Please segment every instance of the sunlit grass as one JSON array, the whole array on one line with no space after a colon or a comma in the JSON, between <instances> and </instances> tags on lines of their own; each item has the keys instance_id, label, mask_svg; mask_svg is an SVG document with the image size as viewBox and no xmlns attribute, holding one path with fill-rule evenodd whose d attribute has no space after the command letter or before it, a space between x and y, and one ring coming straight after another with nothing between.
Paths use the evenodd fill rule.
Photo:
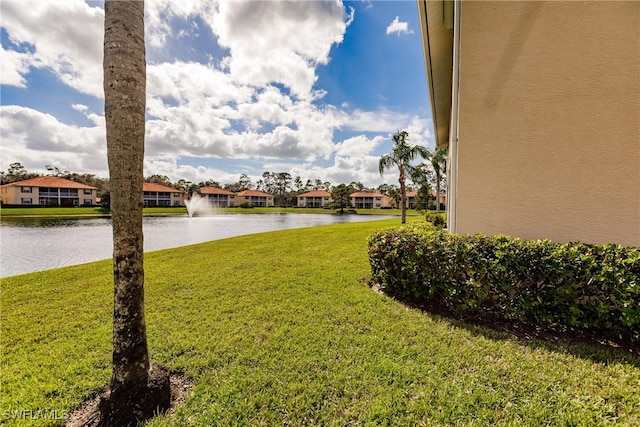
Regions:
<instances>
[{"instance_id":1,"label":"sunlit grass","mask_svg":"<svg viewBox=\"0 0 640 427\"><path fill-rule=\"evenodd\" d=\"M0 216L28 216L32 215L45 216L57 216L62 215L62 216L85 215L99 215L103 214L100 207L44 207L26 208L4 207L0 209Z\"/></svg>"},{"instance_id":2,"label":"sunlit grass","mask_svg":"<svg viewBox=\"0 0 640 427\"><path fill-rule=\"evenodd\" d=\"M399 224L397 219L336 225L251 235L146 254L145 260L147 320L151 358L191 377L196 385L192 395L173 418L159 417L148 424L153 426L310 425L378 425L401 426L428 425L638 425L640 421L640 360L624 353L581 346L523 343L484 329L457 326L445 320L403 306L389 298L373 292L360 281L369 275L365 238L376 228ZM3 279L1 300L2 388L0 406L3 410L68 411L109 381L110 369L112 286L110 262L105 261ZM52 420L7 420L6 425L48 425Z\"/></svg>"}]
</instances>

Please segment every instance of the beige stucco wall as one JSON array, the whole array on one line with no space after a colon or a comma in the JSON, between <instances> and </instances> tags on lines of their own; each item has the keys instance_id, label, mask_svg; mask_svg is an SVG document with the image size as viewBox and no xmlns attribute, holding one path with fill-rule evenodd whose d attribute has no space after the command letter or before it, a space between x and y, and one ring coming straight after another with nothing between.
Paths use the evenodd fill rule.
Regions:
<instances>
[{"instance_id":1,"label":"beige stucco wall","mask_svg":"<svg viewBox=\"0 0 640 427\"><path fill-rule=\"evenodd\" d=\"M312 198L322 197L321 198L321 207L324 208L328 208L331 202L331 198L328 196L315 196L311 197L301 196L297 196L297 202L298 200L297 206L300 207L307 207L307 203L312 203Z\"/></svg>"},{"instance_id":2,"label":"beige stucco wall","mask_svg":"<svg viewBox=\"0 0 640 427\"><path fill-rule=\"evenodd\" d=\"M1 188L0 193L0 198L3 204L14 205L21 205L23 198L31 198L31 206L39 206L40 192L38 186L30 186L8 185ZM85 200L91 200L90 205L96 206L97 190L91 189L91 194L84 194L84 189L77 189L78 195L79 206L86 206L84 203ZM22 193L22 187L31 188L31 193ZM58 191L62 188L67 188L62 186Z\"/></svg>"},{"instance_id":3,"label":"beige stucco wall","mask_svg":"<svg viewBox=\"0 0 640 427\"><path fill-rule=\"evenodd\" d=\"M640 247L640 2L485 2L463 1L461 13L461 45L457 207L457 231L461 233L503 233L524 238L548 238L556 241L611 242Z\"/></svg>"},{"instance_id":4,"label":"beige stucco wall","mask_svg":"<svg viewBox=\"0 0 640 427\"><path fill-rule=\"evenodd\" d=\"M251 203L251 196L236 196L236 201L235 201L238 207L244 203ZM264 196L265 197L266 197L266 206L269 207L274 207L274 198L273 196ZM260 196L258 197L264 197Z\"/></svg>"}]
</instances>

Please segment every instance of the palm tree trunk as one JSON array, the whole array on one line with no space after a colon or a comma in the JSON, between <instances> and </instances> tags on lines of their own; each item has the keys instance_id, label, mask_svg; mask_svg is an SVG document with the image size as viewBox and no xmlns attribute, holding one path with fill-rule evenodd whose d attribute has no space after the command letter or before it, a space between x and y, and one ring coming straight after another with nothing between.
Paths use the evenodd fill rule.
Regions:
<instances>
[{"instance_id":1,"label":"palm tree trunk","mask_svg":"<svg viewBox=\"0 0 640 427\"><path fill-rule=\"evenodd\" d=\"M405 177L404 170L401 166L400 169L400 173L399 180L401 196L401 224L405 224L406 222L406 192Z\"/></svg>"},{"instance_id":2,"label":"palm tree trunk","mask_svg":"<svg viewBox=\"0 0 640 427\"><path fill-rule=\"evenodd\" d=\"M144 308L143 232L142 228L143 172L146 96L146 69L144 31L144 1L107 0L105 4L104 73L105 112L108 158L111 192L111 211L112 215L114 291L112 374L108 396L101 403L102 425L125 425L151 416L157 405L150 401L149 382L149 363ZM146 414L148 405L152 408L150 414Z\"/></svg>"}]
</instances>

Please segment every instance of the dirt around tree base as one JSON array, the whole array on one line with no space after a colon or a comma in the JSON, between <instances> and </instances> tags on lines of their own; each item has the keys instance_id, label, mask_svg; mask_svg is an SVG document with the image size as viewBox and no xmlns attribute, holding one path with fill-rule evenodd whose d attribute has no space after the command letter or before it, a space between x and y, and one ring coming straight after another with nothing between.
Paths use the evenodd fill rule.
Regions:
<instances>
[{"instance_id":1,"label":"dirt around tree base","mask_svg":"<svg viewBox=\"0 0 640 427\"><path fill-rule=\"evenodd\" d=\"M87 399L83 404L71 412L64 425L66 427L99 427L102 421L100 407L100 402L108 391L108 386L105 386ZM177 408L180 404L184 403L194 385L193 381L178 373L173 372L169 374L170 396L170 402L169 409L165 413L172 417L175 413Z\"/></svg>"}]
</instances>

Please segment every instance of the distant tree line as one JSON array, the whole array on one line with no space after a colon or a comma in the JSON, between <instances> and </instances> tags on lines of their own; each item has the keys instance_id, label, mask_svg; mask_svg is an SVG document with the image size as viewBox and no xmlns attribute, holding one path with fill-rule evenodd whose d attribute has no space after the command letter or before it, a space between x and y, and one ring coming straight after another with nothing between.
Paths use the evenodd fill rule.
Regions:
<instances>
[{"instance_id":1,"label":"distant tree line","mask_svg":"<svg viewBox=\"0 0 640 427\"><path fill-rule=\"evenodd\" d=\"M45 174L27 171L25 167L20 162L16 162L9 165L7 171L0 171L0 185L2 185L42 176L54 176L91 186L96 187L98 195L109 193L109 179L101 178L93 174L79 174L74 172L64 171L55 166L49 165L44 166L48 173Z\"/></svg>"},{"instance_id":2,"label":"distant tree line","mask_svg":"<svg viewBox=\"0 0 640 427\"><path fill-rule=\"evenodd\" d=\"M335 184L319 179L312 180L308 179L304 180L299 176L292 177L291 173L265 171L255 183L247 174L240 174L238 181L222 185L219 181L212 179L195 183L184 178L172 183L170 178L164 175L155 174L144 178L144 182L155 183L180 190L190 195L204 187L215 187L234 192L238 192L246 190L256 190L274 195L274 205L283 207L296 205L297 196L310 191L323 190L331 193L336 209L349 207L349 195L355 191L370 190L389 196L395 201L396 206L400 206L401 195L399 186L384 183L376 187L366 187L362 182L356 182ZM109 180L92 174L80 174L60 169L56 166L46 165L47 174L28 172L21 163L16 162L9 165L8 171L0 171L0 184L6 184L42 176L55 176L98 188L97 195L108 204L110 193ZM418 191L416 203L418 208L434 208L435 198L431 193L436 189L436 175L430 167L420 167L419 172L411 176L412 184L407 185L407 191ZM443 189L444 176L440 176ZM343 203L346 198L347 203Z\"/></svg>"}]
</instances>

